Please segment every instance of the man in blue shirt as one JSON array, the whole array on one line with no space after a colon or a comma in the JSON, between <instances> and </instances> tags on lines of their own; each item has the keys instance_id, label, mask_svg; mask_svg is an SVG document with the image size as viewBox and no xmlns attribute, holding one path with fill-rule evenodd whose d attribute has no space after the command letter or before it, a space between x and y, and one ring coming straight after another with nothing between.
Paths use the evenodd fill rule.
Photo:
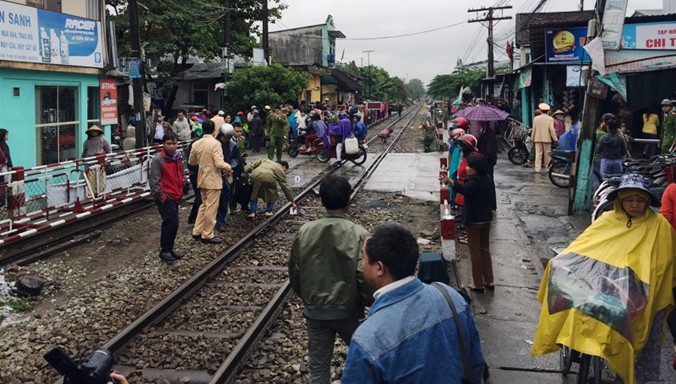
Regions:
<instances>
[{"instance_id":1,"label":"man in blue shirt","mask_svg":"<svg viewBox=\"0 0 676 384\"><path fill-rule=\"evenodd\" d=\"M367 318L356 330L351 340L342 378L342 384L363 383L397 383L460 384L463 376L463 363L456 324L451 310L444 297L438 289L422 282L414 276L419 254L416 239L409 230L396 223L386 223L375 228L363 247L362 256L362 268L364 276L369 285L377 290L374 294L375 301L369 310ZM457 292L449 287L443 286L448 292L457 310L459 324L467 350L470 372L464 375L475 383L481 383L485 365L478 332L469 305Z\"/></svg>"}]
</instances>

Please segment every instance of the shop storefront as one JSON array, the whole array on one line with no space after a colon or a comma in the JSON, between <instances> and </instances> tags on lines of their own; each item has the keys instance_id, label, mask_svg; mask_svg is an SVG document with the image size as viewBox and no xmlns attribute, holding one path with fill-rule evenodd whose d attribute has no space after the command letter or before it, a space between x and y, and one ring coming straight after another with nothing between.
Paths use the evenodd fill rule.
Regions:
<instances>
[{"instance_id":1,"label":"shop storefront","mask_svg":"<svg viewBox=\"0 0 676 384\"><path fill-rule=\"evenodd\" d=\"M80 157L86 129L93 124L101 126L101 77L106 59L101 21L0 1L0 78L0 104L2 111L0 126L10 131L10 144L14 166L28 167L64 161ZM110 138L110 126L103 126Z\"/></svg>"}]
</instances>

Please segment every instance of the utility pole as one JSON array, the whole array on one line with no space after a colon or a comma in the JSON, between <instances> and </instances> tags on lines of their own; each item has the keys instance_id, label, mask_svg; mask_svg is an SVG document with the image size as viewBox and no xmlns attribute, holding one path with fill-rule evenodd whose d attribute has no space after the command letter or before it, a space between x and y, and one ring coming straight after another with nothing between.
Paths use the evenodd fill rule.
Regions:
<instances>
[{"instance_id":1,"label":"utility pole","mask_svg":"<svg viewBox=\"0 0 676 384\"><path fill-rule=\"evenodd\" d=\"M262 10L261 14L262 26L262 45L264 56L264 58L269 66L270 63L269 41L268 30L268 24L269 18L268 5L267 0L262 0Z\"/></svg>"},{"instance_id":2,"label":"utility pole","mask_svg":"<svg viewBox=\"0 0 676 384\"><path fill-rule=\"evenodd\" d=\"M579 129L575 162L572 167L573 171L571 175L571 183L569 191L570 196L568 214L572 214L587 211L591 208L592 202L592 191L593 157L595 149L595 129L598 119L600 104L600 100L590 93L593 76L590 62L586 88L581 121L581 126ZM606 0L598 0L596 3L596 20L589 23L588 28L588 40L590 41L595 37L599 36L599 32L603 30L602 23Z\"/></svg>"},{"instance_id":3,"label":"utility pole","mask_svg":"<svg viewBox=\"0 0 676 384\"><path fill-rule=\"evenodd\" d=\"M488 37L487 41L488 45L488 53L487 74L488 84L487 99L493 99L493 80L495 75L494 66L494 57L493 50L494 46L493 37L493 28L494 26L493 21L513 19L511 16L503 16L502 11L506 9L511 9L512 5L508 6L484 7L476 9L469 9L468 12L477 12L477 18L468 20L469 23L488 21ZM481 20L479 17L479 12L486 12ZM494 11L500 11L500 15L494 16Z\"/></svg>"},{"instance_id":4,"label":"utility pole","mask_svg":"<svg viewBox=\"0 0 676 384\"><path fill-rule=\"evenodd\" d=\"M375 52L375 50L366 50L362 52L367 54L367 64L368 66L372 65L370 63L370 53Z\"/></svg>"},{"instance_id":5,"label":"utility pole","mask_svg":"<svg viewBox=\"0 0 676 384\"><path fill-rule=\"evenodd\" d=\"M140 36L137 0L128 0L129 11L131 58L140 60L139 68L140 75L132 80L133 91L135 124L136 148L141 148L146 146L146 138L145 115L143 95L143 78L144 74L142 53L140 41Z\"/></svg>"},{"instance_id":6,"label":"utility pole","mask_svg":"<svg viewBox=\"0 0 676 384\"><path fill-rule=\"evenodd\" d=\"M367 81L368 79L367 86L367 99L371 100L370 99L371 95L370 93L371 89L371 74L370 53L375 52L375 50L366 50L361 52L367 54L367 64L368 76ZM362 65L363 63L363 57L362 59Z\"/></svg>"},{"instance_id":7,"label":"utility pole","mask_svg":"<svg viewBox=\"0 0 676 384\"><path fill-rule=\"evenodd\" d=\"M223 0L223 4L225 12L224 19L223 23L224 37L223 45L225 49L225 53L224 57L226 60L226 64L228 58L232 56L230 52L232 39L231 36L231 19L230 4L230 0Z\"/></svg>"}]
</instances>

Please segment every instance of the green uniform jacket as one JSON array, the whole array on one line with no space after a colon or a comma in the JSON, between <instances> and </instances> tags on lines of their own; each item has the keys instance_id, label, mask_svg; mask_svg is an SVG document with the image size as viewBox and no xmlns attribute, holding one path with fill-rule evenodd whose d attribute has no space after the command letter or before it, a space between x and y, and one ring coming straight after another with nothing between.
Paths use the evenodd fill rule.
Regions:
<instances>
[{"instance_id":1,"label":"green uniform jacket","mask_svg":"<svg viewBox=\"0 0 676 384\"><path fill-rule=\"evenodd\" d=\"M373 290L365 281L361 266L361 251L363 243L368 235L368 231L361 226L350 221L345 214L334 212L327 212L323 218L304 224L300 229L294 241L288 263L290 283L293 289L305 304L304 315L308 318L318 320L338 320L350 318L360 311L362 315L364 306L373 303Z\"/></svg>"},{"instance_id":2,"label":"green uniform jacket","mask_svg":"<svg viewBox=\"0 0 676 384\"><path fill-rule=\"evenodd\" d=\"M277 184L279 184L285 196L289 201L293 201L294 195L286 180L286 175L282 166L277 162L267 159L260 159L248 164L247 164L244 171L251 174L252 184L252 190L251 201L260 198L266 202L275 202L279 197L277 188Z\"/></svg>"},{"instance_id":3,"label":"green uniform jacket","mask_svg":"<svg viewBox=\"0 0 676 384\"><path fill-rule=\"evenodd\" d=\"M268 118L268 137L282 137L286 136L290 128L289 124L288 119L285 115L281 114L279 117L271 113Z\"/></svg>"},{"instance_id":4,"label":"green uniform jacket","mask_svg":"<svg viewBox=\"0 0 676 384\"><path fill-rule=\"evenodd\" d=\"M676 114L670 113L668 117L664 119L663 124L662 133L660 142L661 146L661 152L663 155L668 153L670 148L676 141Z\"/></svg>"}]
</instances>

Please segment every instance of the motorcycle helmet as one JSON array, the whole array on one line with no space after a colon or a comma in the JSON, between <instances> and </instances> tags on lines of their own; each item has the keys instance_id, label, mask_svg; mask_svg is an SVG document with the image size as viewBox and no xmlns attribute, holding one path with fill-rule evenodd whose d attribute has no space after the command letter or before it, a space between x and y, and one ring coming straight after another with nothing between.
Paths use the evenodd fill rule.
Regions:
<instances>
[{"instance_id":1,"label":"motorcycle helmet","mask_svg":"<svg viewBox=\"0 0 676 384\"><path fill-rule=\"evenodd\" d=\"M465 129L469 127L469 123L465 118L461 117L457 117L455 120L456 126L457 128L461 128Z\"/></svg>"},{"instance_id":2,"label":"motorcycle helmet","mask_svg":"<svg viewBox=\"0 0 676 384\"><path fill-rule=\"evenodd\" d=\"M476 137L470 134L464 134L460 139L460 144L465 148L470 148L476 150L477 141Z\"/></svg>"},{"instance_id":3,"label":"motorcycle helmet","mask_svg":"<svg viewBox=\"0 0 676 384\"><path fill-rule=\"evenodd\" d=\"M230 124L229 123L225 123L221 125L220 130L221 134L229 138L233 137L235 133L234 127Z\"/></svg>"},{"instance_id":4,"label":"motorcycle helmet","mask_svg":"<svg viewBox=\"0 0 676 384\"><path fill-rule=\"evenodd\" d=\"M451 138L455 140L460 138L461 136L465 134L465 130L461 128L456 128L451 131Z\"/></svg>"}]
</instances>

